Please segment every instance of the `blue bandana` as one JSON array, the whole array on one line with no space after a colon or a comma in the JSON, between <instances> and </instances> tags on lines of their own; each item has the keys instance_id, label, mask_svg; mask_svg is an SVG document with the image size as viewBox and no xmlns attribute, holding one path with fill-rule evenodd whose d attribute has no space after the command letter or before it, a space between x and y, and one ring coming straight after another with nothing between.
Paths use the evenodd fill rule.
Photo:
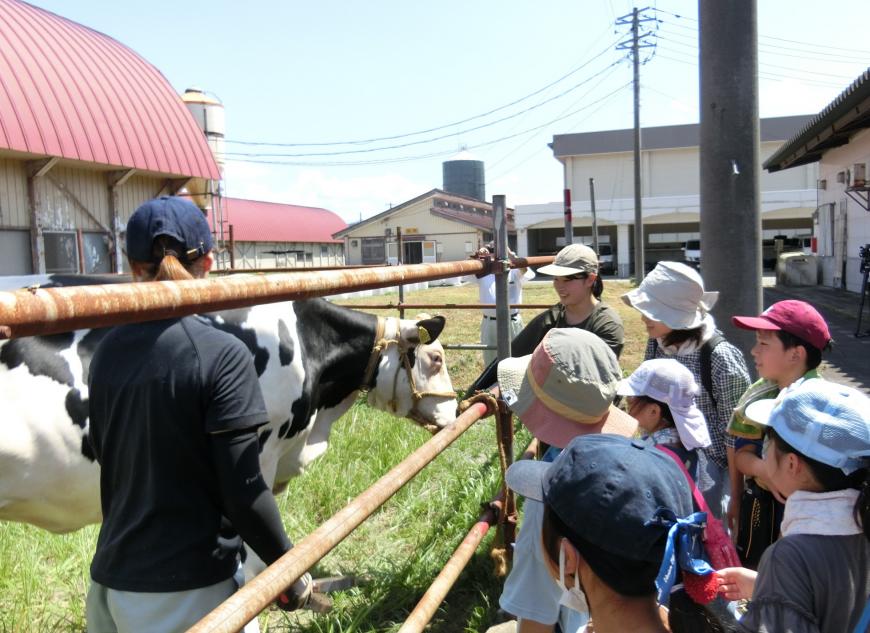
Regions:
<instances>
[{"instance_id":1,"label":"blue bandana","mask_svg":"<svg viewBox=\"0 0 870 633\"><path fill-rule=\"evenodd\" d=\"M684 518L678 518L674 512L667 508L659 508L653 519L647 521L645 525L661 525L669 528L663 560L655 582L658 594L657 599L660 604L667 605L672 587L676 581L678 567L692 574L704 576L714 571L710 564L702 558L704 550L702 538L707 518L706 512L696 512Z\"/></svg>"}]
</instances>

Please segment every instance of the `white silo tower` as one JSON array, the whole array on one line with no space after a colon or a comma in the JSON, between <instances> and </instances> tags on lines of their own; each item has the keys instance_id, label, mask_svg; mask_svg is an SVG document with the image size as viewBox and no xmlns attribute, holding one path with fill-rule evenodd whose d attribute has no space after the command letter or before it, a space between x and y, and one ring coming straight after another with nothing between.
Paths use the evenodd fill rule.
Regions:
<instances>
[{"instance_id":1,"label":"white silo tower","mask_svg":"<svg viewBox=\"0 0 870 633\"><path fill-rule=\"evenodd\" d=\"M211 218L217 244L222 247L224 243L228 220L226 216L221 194L221 186L224 170L225 117L223 104L212 95L208 95L201 89L193 87L188 89L180 97L204 134L221 173L221 180L216 181L202 178L191 179L186 188L193 202L203 210ZM218 248L219 264L223 258L220 253L225 249Z\"/></svg>"}]
</instances>

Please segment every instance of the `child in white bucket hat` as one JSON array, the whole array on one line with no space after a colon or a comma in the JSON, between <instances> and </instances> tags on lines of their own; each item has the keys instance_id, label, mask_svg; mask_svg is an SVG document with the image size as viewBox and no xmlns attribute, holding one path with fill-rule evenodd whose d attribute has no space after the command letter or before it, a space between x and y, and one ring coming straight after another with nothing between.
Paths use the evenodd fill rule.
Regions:
<instances>
[{"instance_id":1,"label":"child in white bucket hat","mask_svg":"<svg viewBox=\"0 0 870 633\"><path fill-rule=\"evenodd\" d=\"M868 630L870 619L870 491L870 399L858 390L822 380L805 380L783 391L778 399L758 400L747 407L747 416L767 429L764 456L767 477L787 499L781 530L782 537L764 551L757 572L742 568L719 570L720 591L730 600L752 598L747 611L741 621L739 631L810 631L836 633Z\"/></svg>"},{"instance_id":2,"label":"child in white bucket hat","mask_svg":"<svg viewBox=\"0 0 870 633\"><path fill-rule=\"evenodd\" d=\"M732 481L738 491L743 488L736 483L740 476L733 464L734 438L726 433L726 428L740 397L751 384L743 354L717 330L713 317L709 313L718 298L718 293L707 291L698 272L687 265L675 262L660 262L637 288L622 296L623 302L639 311L649 337L644 359L673 358L688 368L699 386L696 402L706 421L711 443L704 451L709 461L707 470L713 481L705 491L703 481L698 483L711 510L717 518L721 518L729 500Z\"/></svg>"},{"instance_id":3,"label":"child in white bucket hat","mask_svg":"<svg viewBox=\"0 0 870 633\"><path fill-rule=\"evenodd\" d=\"M701 491L712 485L712 480L707 472L708 461L702 449L710 446L710 439L703 413L695 405L695 397L699 389L690 371L675 359L654 359L643 362L629 377L619 383L617 394L627 396L629 414L637 420L643 439L654 445L662 445L677 455L686 466L688 472Z\"/></svg>"}]
</instances>

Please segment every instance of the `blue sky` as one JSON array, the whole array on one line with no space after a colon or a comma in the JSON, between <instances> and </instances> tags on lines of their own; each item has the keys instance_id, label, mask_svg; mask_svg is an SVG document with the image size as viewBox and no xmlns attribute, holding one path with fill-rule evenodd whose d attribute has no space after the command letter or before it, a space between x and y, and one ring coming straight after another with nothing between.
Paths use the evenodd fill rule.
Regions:
<instances>
[{"instance_id":1,"label":"blue sky","mask_svg":"<svg viewBox=\"0 0 870 633\"><path fill-rule=\"evenodd\" d=\"M631 65L614 45L627 37L628 28L614 26L615 18L632 11L628 0L471 1L443 0L429 3L389 0L363 2L264 0L237 1L151 0L147 3L101 0L36 0L32 3L116 38L156 66L179 92L194 85L218 97L226 107L227 142L226 191L231 196L324 207L339 213L348 222L357 221L441 185L441 163L465 147L486 165L486 195L506 194L509 206L561 200L562 170L547 146L555 134L631 127L632 121ZM760 108L762 116L816 113L870 65L870 44L863 35L867 0L841 0L826 6L815 0L759 0ZM646 14L659 20L645 23L657 48L641 70L642 96L641 123L648 126L697 122L697 3L689 0L657 0ZM249 145L267 142L296 146Z\"/></svg>"}]
</instances>

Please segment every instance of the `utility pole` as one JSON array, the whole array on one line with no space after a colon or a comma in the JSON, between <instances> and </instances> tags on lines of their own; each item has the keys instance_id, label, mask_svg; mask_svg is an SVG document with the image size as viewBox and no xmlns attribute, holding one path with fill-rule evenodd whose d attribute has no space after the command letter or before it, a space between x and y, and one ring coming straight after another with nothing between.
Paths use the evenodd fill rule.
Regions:
<instances>
[{"instance_id":1,"label":"utility pole","mask_svg":"<svg viewBox=\"0 0 870 633\"><path fill-rule=\"evenodd\" d=\"M757 0L699 1L700 97L700 206L701 270L707 289L719 291L719 299L713 311L718 326L746 355L754 340L753 336L731 325L731 314L759 314L762 307L762 291L759 132L758 103Z\"/></svg>"},{"instance_id":2,"label":"utility pole","mask_svg":"<svg viewBox=\"0 0 870 633\"><path fill-rule=\"evenodd\" d=\"M573 226L571 200L571 191L569 188L565 188L563 193L564 211L564 226L565 246L569 245L573 243Z\"/></svg>"},{"instance_id":3,"label":"utility pole","mask_svg":"<svg viewBox=\"0 0 870 633\"><path fill-rule=\"evenodd\" d=\"M617 49L631 49L633 69L634 115L634 192L635 212L634 223L635 279L638 284L642 283L645 273L644 237L641 199L642 195L641 166L641 135L639 109L640 111L639 54L639 49L654 47L654 43L640 41L653 33L640 33L640 22L655 21L655 18L640 16L641 12L646 11L649 7L641 9L635 8L631 13L617 19L616 25L631 24L631 39L618 44Z\"/></svg>"},{"instance_id":4,"label":"utility pole","mask_svg":"<svg viewBox=\"0 0 870 633\"><path fill-rule=\"evenodd\" d=\"M599 244L597 220L595 201L594 178L589 177L590 198L592 222L593 249L598 256L599 254Z\"/></svg>"}]
</instances>

